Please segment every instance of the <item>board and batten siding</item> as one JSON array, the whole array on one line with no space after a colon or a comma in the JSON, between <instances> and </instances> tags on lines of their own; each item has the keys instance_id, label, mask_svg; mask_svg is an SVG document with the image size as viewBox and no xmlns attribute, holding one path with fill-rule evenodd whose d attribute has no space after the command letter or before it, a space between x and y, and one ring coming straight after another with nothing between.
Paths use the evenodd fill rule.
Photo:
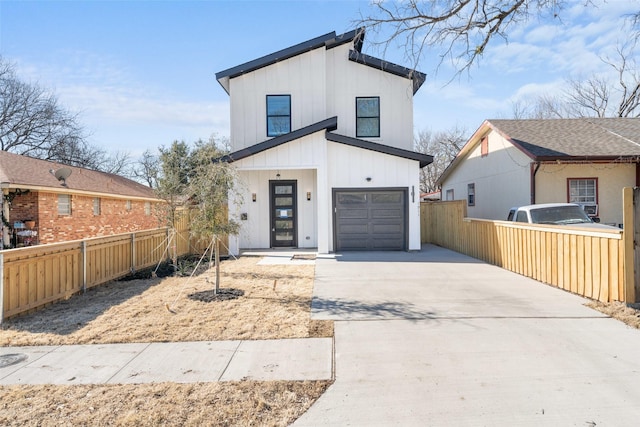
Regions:
<instances>
[{"instance_id":1,"label":"board and batten siding","mask_svg":"<svg viewBox=\"0 0 640 427\"><path fill-rule=\"evenodd\" d=\"M321 48L288 59L234 78L230 80L230 97L231 123L230 138L232 152L268 140L266 126L266 95L291 95L291 129L295 130L323 120L329 117L326 110L325 49Z\"/></svg>"},{"instance_id":2,"label":"board and batten siding","mask_svg":"<svg viewBox=\"0 0 640 427\"><path fill-rule=\"evenodd\" d=\"M271 213L270 206L270 191L269 184L270 180L276 180L276 173L280 174L280 180L284 181L293 180L297 181L297 222L298 248L317 248L317 218L316 169L282 169L280 170L262 170L240 171L239 175L243 182L243 191L242 203L233 215L237 220L242 212L247 214L247 220L239 220L241 227L239 236L230 236L231 253L238 253L238 249L270 248ZM306 195L307 191L311 192L311 200L307 200ZM252 201L252 193L256 193L256 202Z\"/></svg>"},{"instance_id":3,"label":"board and batten siding","mask_svg":"<svg viewBox=\"0 0 640 427\"><path fill-rule=\"evenodd\" d=\"M536 176L536 203L568 202L568 187L567 178L596 178L598 182L598 199L599 211L598 216L603 224L619 225L623 223L622 200L622 188L635 186L636 164L542 164Z\"/></svg>"},{"instance_id":4,"label":"board and batten siding","mask_svg":"<svg viewBox=\"0 0 640 427\"><path fill-rule=\"evenodd\" d=\"M420 205L419 174L415 172L420 169L416 161L388 155L369 150L365 150L337 143L329 143L327 147L327 175L329 188L407 188L409 234L408 243L408 250L420 250ZM333 218L331 202L327 212L329 220L329 230L333 230ZM330 239L329 250L334 251L333 239ZM415 194L412 198L412 188ZM367 178L372 178L368 182Z\"/></svg>"},{"instance_id":5,"label":"board and batten siding","mask_svg":"<svg viewBox=\"0 0 640 427\"><path fill-rule=\"evenodd\" d=\"M241 205L236 207L231 214L234 218L240 218L241 213L247 213L247 220L240 220L241 228L239 235L230 237L231 253L238 253L239 249L270 248L270 194L269 181L278 179L276 175L280 174L280 180L297 180L297 190L298 210L297 214L298 246L302 248L318 247L318 203L321 198L317 181L317 170L326 158L326 142L323 130L313 134L270 149L240 160L233 164L238 168L241 181L240 186L243 196ZM306 200L307 191L311 192L311 201ZM256 202L252 201L252 193L256 193Z\"/></svg>"},{"instance_id":6,"label":"board and batten siding","mask_svg":"<svg viewBox=\"0 0 640 427\"><path fill-rule=\"evenodd\" d=\"M358 63L349 60L348 56L351 43L327 51L327 109L328 117L338 116L338 128L336 133L356 138L356 97L365 97L376 96L380 97L380 138L363 138L370 141L408 150L413 150L413 96L411 80Z\"/></svg>"},{"instance_id":7,"label":"board and batten siding","mask_svg":"<svg viewBox=\"0 0 640 427\"><path fill-rule=\"evenodd\" d=\"M481 156L481 144L478 144L446 179L442 184L442 199L446 200L447 190L454 189L454 200L467 200L468 184L473 183L475 187L475 206L467 206L469 216L476 218L503 220L507 217L508 212L511 207L530 204L530 170L531 159L496 132L491 132L488 136L488 155Z\"/></svg>"}]
</instances>

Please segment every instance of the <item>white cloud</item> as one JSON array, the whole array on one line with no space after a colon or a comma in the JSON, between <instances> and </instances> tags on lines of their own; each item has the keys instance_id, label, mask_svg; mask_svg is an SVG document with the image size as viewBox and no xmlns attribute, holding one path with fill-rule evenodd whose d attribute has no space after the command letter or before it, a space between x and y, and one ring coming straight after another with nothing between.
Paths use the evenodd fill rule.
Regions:
<instances>
[{"instance_id":1,"label":"white cloud","mask_svg":"<svg viewBox=\"0 0 640 427\"><path fill-rule=\"evenodd\" d=\"M189 95L176 93L169 88L158 88L149 83L137 79L133 71L116 59L87 52L58 52L50 58L29 62L23 59L17 62L20 77L25 80L36 81L44 87L53 90L63 105L70 110L80 112L80 120L85 123L90 133L89 141L102 145L108 145L110 149L144 151L141 147L118 146L118 139L113 136L120 128L130 133L154 134L154 138L146 142L152 149L175 139L184 139L190 142L198 138L207 138L213 133L228 137L229 121L229 101L199 100L184 100ZM158 129L164 130L165 136L156 134ZM145 139L139 138L140 144L145 145Z\"/></svg>"}]
</instances>

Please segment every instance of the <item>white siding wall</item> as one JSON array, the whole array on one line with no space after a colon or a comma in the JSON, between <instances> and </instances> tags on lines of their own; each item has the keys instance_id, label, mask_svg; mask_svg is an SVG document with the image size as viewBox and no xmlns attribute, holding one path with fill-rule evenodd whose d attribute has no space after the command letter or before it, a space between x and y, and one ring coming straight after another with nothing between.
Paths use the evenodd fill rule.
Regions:
<instances>
[{"instance_id":1,"label":"white siding wall","mask_svg":"<svg viewBox=\"0 0 640 427\"><path fill-rule=\"evenodd\" d=\"M309 52L235 78L230 80L231 128L231 150L235 151L269 139L266 133L266 95L291 95L291 127L295 130L328 118L326 107L325 49L321 48Z\"/></svg>"},{"instance_id":2,"label":"white siding wall","mask_svg":"<svg viewBox=\"0 0 640 427\"><path fill-rule=\"evenodd\" d=\"M510 207L530 204L530 167L531 159L497 133L491 132L489 136L489 154L482 158L480 143L475 147L442 184L442 197L445 201L447 190L453 189L455 200L467 200L468 183L475 183L475 205L467 208L469 217L501 220L506 218Z\"/></svg>"},{"instance_id":3,"label":"white siding wall","mask_svg":"<svg viewBox=\"0 0 640 427\"><path fill-rule=\"evenodd\" d=\"M241 233L235 238L230 238L230 242L232 253L238 253L238 248L270 248L270 206L269 181L278 179L276 175L280 173L280 180L297 180L298 220L297 218L298 247L309 248L318 247L318 197L317 168L324 163L326 140L322 131L262 152L233 163L240 172L241 181L239 185L244 196L241 206L233 207L230 215L239 220L241 213L247 213L247 220L241 221ZM306 200L307 190L313 194L310 202ZM256 193L256 202L252 201L252 193Z\"/></svg>"},{"instance_id":4,"label":"white siding wall","mask_svg":"<svg viewBox=\"0 0 640 427\"><path fill-rule=\"evenodd\" d=\"M237 249L270 248L270 203L269 184L270 180L276 180L276 174L280 172L280 180L297 180L297 221L298 247L305 248L314 248L318 246L317 239L317 216L316 171L311 169L289 169L287 170L267 170L241 171L243 201L241 205L235 208L234 217L239 219L241 213L247 213L247 220L240 220L241 230L238 236L230 239L233 253L238 253ZM306 196L307 190L312 193L311 201L307 201ZM252 193L256 193L256 202L252 202Z\"/></svg>"},{"instance_id":5,"label":"white siding wall","mask_svg":"<svg viewBox=\"0 0 640 427\"><path fill-rule=\"evenodd\" d=\"M598 178L598 186L599 217L602 223L611 224L622 224L622 189L626 186L631 187L635 186L635 164L585 164L567 165L543 164L536 175L536 203L568 202L567 178Z\"/></svg>"},{"instance_id":6,"label":"white siding wall","mask_svg":"<svg viewBox=\"0 0 640 427\"><path fill-rule=\"evenodd\" d=\"M356 97L380 96L381 121L380 128L381 134L380 138L364 138L370 141L409 150L413 150L413 104L412 81L407 79L360 64L348 60L348 54L351 44L347 44L327 51L327 117L338 116L338 128L336 133L356 138Z\"/></svg>"},{"instance_id":7,"label":"white siding wall","mask_svg":"<svg viewBox=\"0 0 640 427\"><path fill-rule=\"evenodd\" d=\"M419 168L418 162L336 143L329 143L327 147L327 174L329 188L360 188L399 187L407 189L409 222L409 250L420 250L420 245ZM325 212L330 221L329 229L333 230L332 220L333 216L331 202ZM333 238L332 235L329 244L329 250L333 252ZM366 181L367 177L371 177L371 181ZM412 188L415 194L412 199Z\"/></svg>"}]
</instances>

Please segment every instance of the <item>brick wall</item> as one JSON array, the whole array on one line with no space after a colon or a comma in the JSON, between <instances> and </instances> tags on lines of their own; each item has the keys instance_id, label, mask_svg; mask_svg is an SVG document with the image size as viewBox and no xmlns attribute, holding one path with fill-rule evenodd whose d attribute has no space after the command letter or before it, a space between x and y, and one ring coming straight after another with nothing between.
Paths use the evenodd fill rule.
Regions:
<instances>
[{"instance_id":1,"label":"brick wall","mask_svg":"<svg viewBox=\"0 0 640 427\"><path fill-rule=\"evenodd\" d=\"M130 200L130 209L127 208L127 200L121 199L100 198L100 214L94 214L94 196L71 195L71 215L58 215L58 194L54 193L37 192L15 197L10 212L10 222L27 212L26 207L14 211L14 207L23 204L27 206L26 200L16 203L19 199L28 196L35 200L36 224L38 231L39 244L54 243L72 240L76 240L157 228L163 226L155 214L155 210L152 203L150 213L146 212L144 201Z\"/></svg>"},{"instance_id":2,"label":"brick wall","mask_svg":"<svg viewBox=\"0 0 640 427\"><path fill-rule=\"evenodd\" d=\"M36 220L38 216L38 194L35 192L28 192L23 194L15 196L11 202L10 211L9 222L11 226L18 221L23 222L27 220Z\"/></svg>"}]
</instances>

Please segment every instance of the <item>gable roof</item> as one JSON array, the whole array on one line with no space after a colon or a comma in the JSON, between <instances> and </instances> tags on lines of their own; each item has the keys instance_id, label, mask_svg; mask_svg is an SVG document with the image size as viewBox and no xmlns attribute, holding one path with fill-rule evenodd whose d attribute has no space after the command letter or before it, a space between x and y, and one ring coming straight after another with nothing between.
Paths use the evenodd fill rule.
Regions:
<instances>
[{"instance_id":1,"label":"gable roof","mask_svg":"<svg viewBox=\"0 0 640 427\"><path fill-rule=\"evenodd\" d=\"M413 80L414 95L426 79L426 74L416 71L369 56L361 54L365 33L364 28L358 28L337 36L334 31L253 60L216 73L216 79L229 95L229 79L240 76L307 52L320 48L330 49L354 41L354 50L350 50L349 59L399 76Z\"/></svg>"},{"instance_id":2,"label":"gable roof","mask_svg":"<svg viewBox=\"0 0 640 427\"><path fill-rule=\"evenodd\" d=\"M144 185L118 175L81 168L29 157L0 150L0 188L15 188L48 191L59 193L83 193L100 194L125 198L157 199L152 189ZM64 167L70 169L72 173L66 180L66 186L61 185L52 172Z\"/></svg>"},{"instance_id":3,"label":"gable roof","mask_svg":"<svg viewBox=\"0 0 640 427\"><path fill-rule=\"evenodd\" d=\"M333 117L294 131L239 150L214 160L216 162L230 162L237 161L264 151L312 134L325 129L325 138L330 141L399 157L419 161L421 168L433 162L432 156L388 146L364 140L341 135L330 132L337 129L337 117Z\"/></svg>"},{"instance_id":4,"label":"gable roof","mask_svg":"<svg viewBox=\"0 0 640 427\"><path fill-rule=\"evenodd\" d=\"M487 126L497 131L535 161L554 160L587 159L614 159L640 156L640 118L578 118L574 119L516 120L487 120L479 130Z\"/></svg>"}]
</instances>

